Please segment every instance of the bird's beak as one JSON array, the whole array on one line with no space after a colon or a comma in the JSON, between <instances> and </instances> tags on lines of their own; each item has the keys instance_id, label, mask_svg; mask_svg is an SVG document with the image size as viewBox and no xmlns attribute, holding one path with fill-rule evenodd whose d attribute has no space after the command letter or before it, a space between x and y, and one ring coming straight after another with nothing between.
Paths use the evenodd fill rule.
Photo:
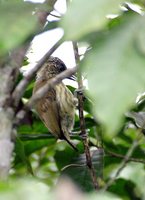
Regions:
<instances>
[{"instance_id":1,"label":"bird's beak","mask_svg":"<svg viewBox=\"0 0 145 200\"><path fill-rule=\"evenodd\" d=\"M74 75L70 76L72 77L68 77L68 79L75 81L77 81L77 77Z\"/></svg>"}]
</instances>

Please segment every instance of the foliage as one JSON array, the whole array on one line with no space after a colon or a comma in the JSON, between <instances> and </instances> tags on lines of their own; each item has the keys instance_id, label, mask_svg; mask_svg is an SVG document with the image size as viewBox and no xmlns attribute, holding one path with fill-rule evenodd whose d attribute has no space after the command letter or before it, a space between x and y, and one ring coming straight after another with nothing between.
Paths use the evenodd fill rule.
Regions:
<instances>
[{"instance_id":1,"label":"foliage","mask_svg":"<svg viewBox=\"0 0 145 200\"><path fill-rule=\"evenodd\" d=\"M28 3L24 3L20 0L18 1L14 0L13 2L7 1L5 1L5 2L1 0L0 3L0 11L1 15L0 24L1 25L0 36L1 40L0 41L0 48L1 54L3 54L7 52L8 50L12 49L18 45L22 44L23 41L26 40L27 37L34 32L36 24L36 18L31 16L34 7L30 4ZM29 22L29 23L26 22L30 21ZM5 30L9 29L8 30L8 31Z\"/></svg>"},{"instance_id":2,"label":"foliage","mask_svg":"<svg viewBox=\"0 0 145 200\"><path fill-rule=\"evenodd\" d=\"M100 187L103 188L119 168L122 160L125 161L126 154L136 139L139 143L129 159L125 164L124 168L112 185L107 188L107 191L94 194L94 188L89 171L85 164L86 160L83 144L80 136L73 134L72 139L77 145L79 152L74 152L65 141L57 141L48 131L39 119L36 113L33 109L28 113L27 117L19 127L17 137L15 143L15 151L13 157L12 167L10 171L10 182L0 184L0 199L33 199L52 199L53 194L48 189L54 187L59 177L63 175L71 177L81 190L89 193L86 199L122 199L145 199L144 182L145 184L145 135L142 134L142 127L138 128L135 123L137 120L133 117L129 118L124 114L130 110L137 112L144 112L144 94L136 104L136 99L139 93L144 92L145 88L145 49L144 45L145 41L145 31L143 10L145 9L145 1L131 1L137 4L126 3L122 0L95 0L91 1L83 0L74 0L68 3L68 9L65 15L57 23L53 22L49 22L43 31L49 31L56 27L64 28L64 40L78 41L79 46L86 45L90 47L79 64L79 69L88 80L88 89L85 93L84 108L86 128L88 132L89 143L92 156L92 162L94 166ZM46 9L49 13L52 9L52 2L47 1L42 4L31 3L20 1L8 1L0 0L0 58L5 58L9 52L29 42L30 38L37 35L40 27L36 27L36 16L31 14L33 10L42 9ZM34 80L28 86L25 92L22 101L22 105L31 98ZM76 114L74 131L80 131L80 123L78 114ZM140 4L139 13L135 11ZM77 88L69 87L72 92ZM116 14L109 17L105 16L110 14ZM18 82L23 78L20 75ZM23 178L27 175L27 179Z\"/></svg>"}]
</instances>

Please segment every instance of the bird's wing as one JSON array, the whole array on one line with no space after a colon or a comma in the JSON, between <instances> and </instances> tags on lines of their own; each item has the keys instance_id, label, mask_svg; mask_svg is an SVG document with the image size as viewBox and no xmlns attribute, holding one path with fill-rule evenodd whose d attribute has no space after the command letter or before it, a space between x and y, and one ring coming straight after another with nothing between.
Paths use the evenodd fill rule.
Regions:
<instances>
[{"instance_id":1,"label":"bird's wing","mask_svg":"<svg viewBox=\"0 0 145 200\"><path fill-rule=\"evenodd\" d=\"M57 105L56 98L55 90L53 89L47 93L45 97L38 102L36 106L36 109L41 119L44 123L50 132L56 136L58 138L62 137L61 136L61 131L59 121L60 121L59 116L58 109Z\"/></svg>"},{"instance_id":2,"label":"bird's wing","mask_svg":"<svg viewBox=\"0 0 145 200\"><path fill-rule=\"evenodd\" d=\"M60 101L56 100L56 92L53 88L52 90L48 92L46 96L39 101L38 102L36 108L37 111L41 119L50 132L58 138L66 140L72 147L74 149L77 151L78 151L74 144L70 141L69 133L66 134L62 129L62 126L61 121L63 121L61 113L62 111L60 108Z\"/></svg>"}]
</instances>

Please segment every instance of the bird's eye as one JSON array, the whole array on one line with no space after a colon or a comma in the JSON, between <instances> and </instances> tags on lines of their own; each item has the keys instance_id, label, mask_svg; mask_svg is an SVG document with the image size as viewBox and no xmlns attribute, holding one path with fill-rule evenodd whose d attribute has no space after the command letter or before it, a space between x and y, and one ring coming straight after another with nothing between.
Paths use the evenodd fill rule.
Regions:
<instances>
[{"instance_id":1,"label":"bird's eye","mask_svg":"<svg viewBox=\"0 0 145 200\"><path fill-rule=\"evenodd\" d=\"M59 68L60 72L61 72L67 69L64 63L59 63Z\"/></svg>"}]
</instances>

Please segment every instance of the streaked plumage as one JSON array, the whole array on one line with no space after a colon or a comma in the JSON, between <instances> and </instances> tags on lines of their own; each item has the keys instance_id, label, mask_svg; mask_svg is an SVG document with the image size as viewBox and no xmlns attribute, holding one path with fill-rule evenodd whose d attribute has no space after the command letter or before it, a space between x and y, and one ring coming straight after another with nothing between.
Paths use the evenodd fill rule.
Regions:
<instances>
[{"instance_id":1,"label":"streaked plumage","mask_svg":"<svg viewBox=\"0 0 145 200\"><path fill-rule=\"evenodd\" d=\"M35 106L40 118L51 133L57 138L66 140L74 149L76 149L74 145L71 143L69 134L72 130L74 125L75 109L76 100L71 92L65 85L62 81L61 83L56 85L53 89L49 90L47 94L40 100L37 102L36 106ZM66 67L64 63L59 59L55 57L50 57L49 59L39 71L38 71L35 84L33 91L34 94L39 88L40 88L47 83L48 80L65 70L66 70Z\"/></svg>"}]
</instances>

